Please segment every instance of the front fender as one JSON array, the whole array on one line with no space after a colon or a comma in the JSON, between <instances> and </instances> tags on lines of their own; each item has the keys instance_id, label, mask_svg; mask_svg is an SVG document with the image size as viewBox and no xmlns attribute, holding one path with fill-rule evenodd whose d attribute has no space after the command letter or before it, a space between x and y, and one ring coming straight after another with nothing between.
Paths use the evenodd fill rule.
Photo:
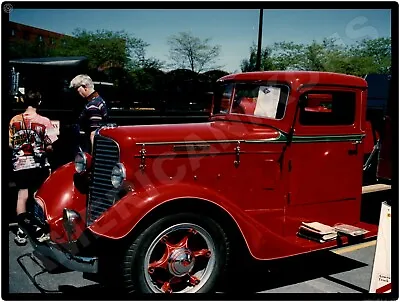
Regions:
<instances>
[{"instance_id":1,"label":"front fender","mask_svg":"<svg viewBox=\"0 0 400 302\"><path fill-rule=\"evenodd\" d=\"M232 217L242 234L250 250L255 252L254 257L257 258L256 254L260 254L256 250L262 246L265 239L265 232L269 232L263 226L247 215L238 207L217 192L205 188L182 183L153 188L145 191L134 193L124 197L89 227L92 232L104 237L115 239L123 238L151 211L162 204L177 199L200 199L214 204L220 207Z\"/></svg>"},{"instance_id":2,"label":"front fender","mask_svg":"<svg viewBox=\"0 0 400 302\"><path fill-rule=\"evenodd\" d=\"M46 218L51 230L50 235L52 240L57 242L67 240L62 222L63 210L65 208L71 209L77 211L81 216L82 220L81 222L82 226L78 228L76 235L78 238L85 226L86 218L86 195L84 191L78 189L75 184L80 181L83 181L85 175L79 176L75 171L74 163L71 162L59 168L49 176L36 193L35 197L44 203L44 210Z\"/></svg>"}]
</instances>

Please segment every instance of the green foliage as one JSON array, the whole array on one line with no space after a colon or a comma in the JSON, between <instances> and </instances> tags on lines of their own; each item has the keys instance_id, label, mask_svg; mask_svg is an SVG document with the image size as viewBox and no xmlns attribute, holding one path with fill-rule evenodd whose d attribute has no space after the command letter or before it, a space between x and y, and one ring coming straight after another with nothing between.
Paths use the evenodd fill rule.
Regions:
<instances>
[{"instance_id":1,"label":"green foliage","mask_svg":"<svg viewBox=\"0 0 400 302\"><path fill-rule=\"evenodd\" d=\"M53 49L52 54L56 56L87 56L89 63L89 68L105 69L111 67L126 67L131 60L133 52L136 48L143 47L143 41L123 32L115 32L104 30L99 30L95 32L90 32L82 29L78 29L73 33L74 37L65 37L58 42L56 47Z\"/></svg>"},{"instance_id":2,"label":"green foliage","mask_svg":"<svg viewBox=\"0 0 400 302\"><path fill-rule=\"evenodd\" d=\"M250 56L249 60L244 59L241 63L241 67L242 71L250 72L251 71L256 71L257 46L254 43L250 48ZM276 66L271 57L272 52L272 48L268 47L265 47L265 48L261 50L261 63L260 65L262 70L266 71L268 70L272 70L276 69Z\"/></svg>"},{"instance_id":3,"label":"green foliage","mask_svg":"<svg viewBox=\"0 0 400 302\"><path fill-rule=\"evenodd\" d=\"M169 56L172 62L170 66L182 69L188 68L194 72L201 72L213 69L217 69L221 67L214 65L220 53L220 45L211 46L210 43L211 39L207 38L203 40L197 37L194 37L191 33L185 32L180 32L178 35L174 35L168 38L168 44L170 48L169 52Z\"/></svg>"},{"instance_id":4,"label":"green foliage","mask_svg":"<svg viewBox=\"0 0 400 302\"><path fill-rule=\"evenodd\" d=\"M318 43L314 41L309 45L290 42L280 42L276 43L271 47L265 47L261 54L261 70L302 70L325 71L335 72L361 76L371 73L387 73L391 71L391 38L379 38L371 40L366 39L350 46L338 45L334 39L324 39L322 43ZM241 67L242 71L254 71L256 59L256 48L254 44L250 48L250 54L249 59L242 60Z\"/></svg>"},{"instance_id":5,"label":"green foliage","mask_svg":"<svg viewBox=\"0 0 400 302\"><path fill-rule=\"evenodd\" d=\"M162 68L164 63L154 58L146 58L146 48L150 45L141 39L135 37L122 31L97 30L93 32L80 29L76 29L72 36L66 36L59 40L55 41L55 45L48 45L42 42L22 41L17 41L9 43L9 52L11 58L63 56L87 56L90 69L94 69L105 70L112 67L117 67L129 70L141 68Z\"/></svg>"},{"instance_id":6,"label":"green foliage","mask_svg":"<svg viewBox=\"0 0 400 302\"><path fill-rule=\"evenodd\" d=\"M47 45L42 42L37 41L15 40L10 42L8 46L10 59L31 58L42 57L46 57L51 56L51 49Z\"/></svg>"},{"instance_id":7,"label":"green foliage","mask_svg":"<svg viewBox=\"0 0 400 302\"><path fill-rule=\"evenodd\" d=\"M135 91L152 92L162 92L165 79L165 74L161 70L151 67L147 67L149 68L136 69L131 72L132 80Z\"/></svg>"}]
</instances>

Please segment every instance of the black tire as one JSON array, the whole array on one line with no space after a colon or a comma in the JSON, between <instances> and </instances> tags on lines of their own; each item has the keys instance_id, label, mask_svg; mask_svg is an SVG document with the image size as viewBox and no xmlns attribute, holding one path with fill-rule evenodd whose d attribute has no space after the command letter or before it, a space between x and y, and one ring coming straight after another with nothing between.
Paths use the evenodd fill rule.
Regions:
<instances>
[{"instance_id":1,"label":"black tire","mask_svg":"<svg viewBox=\"0 0 400 302\"><path fill-rule=\"evenodd\" d=\"M227 236L219 224L211 218L191 213L181 213L161 218L148 227L137 237L126 251L123 262L123 271L124 287L129 293L134 292L140 293L189 292L207 293L212 292L221 276L225 273L229 256L229 244ZM189 260L173 261L164 261L165 268L149 266L150 263L155 264L158 258L163 259L178 259L179 255ZM166 244L178 244L177 241L181 242L185 238L189 238L186 242L187 249L183 247L176 247L166 253ZM180 282L165 285L170 278ZM177 273L184 274L183 276L174 277ZM191 284L188 279L193 275ZM170 236L163 242L167 234ZM157 280L159 282L151 282Z\"/></svg>"}]
</instances>

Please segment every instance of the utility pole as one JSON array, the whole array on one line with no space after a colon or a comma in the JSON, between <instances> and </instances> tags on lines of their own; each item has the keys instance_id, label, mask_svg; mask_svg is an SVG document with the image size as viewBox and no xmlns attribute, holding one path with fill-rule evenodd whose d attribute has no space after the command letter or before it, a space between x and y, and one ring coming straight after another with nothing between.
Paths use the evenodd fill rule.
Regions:
<instances>
[{"instance_id":1,"label":"utility pole","mask_svg":"<svg viewBox=\"0 0 400 302\"><path fill-rule=\"evenodd\" d=\"M261 59L261 52L262 34L263 14L263 9L260 9L259 19L259 23L258 40L258 45L256 61L256 71L260 71Z\"/></svg>"}]
</instances>

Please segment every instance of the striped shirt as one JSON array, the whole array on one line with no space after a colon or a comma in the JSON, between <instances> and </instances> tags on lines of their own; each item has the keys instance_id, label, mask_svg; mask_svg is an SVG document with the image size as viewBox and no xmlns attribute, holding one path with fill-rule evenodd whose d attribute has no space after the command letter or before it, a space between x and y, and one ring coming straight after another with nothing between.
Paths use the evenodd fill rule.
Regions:
<instances>
[{"instance_id":1,"label":"striped shirt","mask_svg":"<svg viewBox=\"0 0 400 302\"><path fill-rule=\"evenodd\" d=\"M93 130L94 131L102 125L107 120L108 116L107 107L105 102L97 92L93 92L88 98L88 102L82 112L79 118L79 122L81 129L85 131L88 136Z\"/></svg>"}]
</instances>

